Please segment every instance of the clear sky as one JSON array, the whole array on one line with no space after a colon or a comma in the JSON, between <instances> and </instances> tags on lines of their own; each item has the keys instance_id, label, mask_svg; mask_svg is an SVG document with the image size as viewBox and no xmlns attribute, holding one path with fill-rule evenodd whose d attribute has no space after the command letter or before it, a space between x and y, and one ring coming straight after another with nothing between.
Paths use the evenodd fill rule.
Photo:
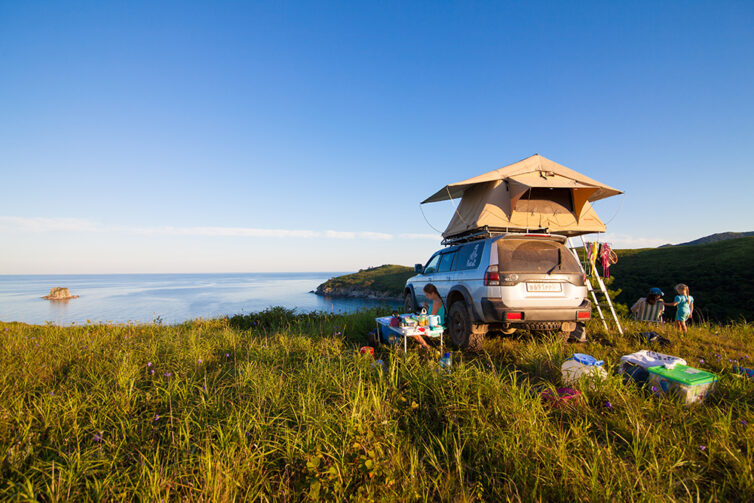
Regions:
<instances>
[{"instance_id":1,"label":"clear sky","mask_svg":"<svg viewBox=\"0 0 754 503\"><path fill-rule=\"evenodd\" d=\"M0 1L0 274L140 272L346 271L379 264L424 262L435 249L453 210L451 202L425 205L426 223L418 203L443 186L538 153L627 193L594 205L608 227L607 240L617 247L639 247L681 242L721 231L754 231L754 1L675 2L209 2L32 2Z\"/></svg>"}]
</instances>

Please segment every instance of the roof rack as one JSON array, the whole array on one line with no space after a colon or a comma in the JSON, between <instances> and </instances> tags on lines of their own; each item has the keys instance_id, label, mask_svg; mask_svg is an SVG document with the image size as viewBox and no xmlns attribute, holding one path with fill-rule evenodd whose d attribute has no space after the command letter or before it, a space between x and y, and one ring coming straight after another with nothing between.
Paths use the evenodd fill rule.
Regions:
<instances>
[{"instance_id":1,"label":"roof rack","mask_svg":"<svg viewBox=\"0 0 754 503\"><path fill-rule=\"evenodd\" d=\"M531 233L549 233L548 229L544 228L532 229L508 228L492 228L485 226L480 228L444 238L441 243L444 246L450 246L464 243L472 241L490 238L512 233L518 233L522 234Z\"/></svg>"}]
</instances>

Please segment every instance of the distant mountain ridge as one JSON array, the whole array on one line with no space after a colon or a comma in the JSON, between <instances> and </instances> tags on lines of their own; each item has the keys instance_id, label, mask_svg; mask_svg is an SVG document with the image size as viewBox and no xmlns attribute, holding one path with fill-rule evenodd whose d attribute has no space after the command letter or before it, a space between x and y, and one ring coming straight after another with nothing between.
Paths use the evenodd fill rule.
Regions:
<instances>
[{"instance_id":1,"label":"distant mountain ridge","mask_svg":"<svg viewBox=\"0 0 754 503\"><path fill-rule=\"evenodd\" d=\"M754 231L749 232L729 232L717 233L694 240L688 242L676 244L677 245L667 244L659 247L662 248L673 246L680 246L695 245L715 243L717 242L746 237L750 237L754 236Z\"/></svg>"}]
</instances>

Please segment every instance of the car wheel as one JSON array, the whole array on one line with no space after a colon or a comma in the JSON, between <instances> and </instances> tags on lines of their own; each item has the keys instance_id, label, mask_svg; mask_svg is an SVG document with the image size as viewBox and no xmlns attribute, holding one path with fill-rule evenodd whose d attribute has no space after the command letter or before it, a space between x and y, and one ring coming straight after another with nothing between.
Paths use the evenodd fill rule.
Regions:
<instances>
[{"instance_id":1,"label":"car wheel","mask_svg":"<svg viewBox=\"0 0 754 503\"><path fill-rule=\"evenodd\" d=\"M481 349L482 341L484 337L484 331L475 329L472 325L468 310L464 302L458 301L451 305L448 316L448 328L450 341L453 346L460 349L468 349L474 351Z\"/></svg>"},{"instance_id":2,"label":"car wheel","mask_svg":"<svg viewBox=\"0 0 754 503\"><path fill-rule=\"evenodd\" d=\"M410 291L405 295L404 300L404 313L411 313L415 311L414 303L413 299L413 295L411 291Z\"/></svg>"}]
</instances>

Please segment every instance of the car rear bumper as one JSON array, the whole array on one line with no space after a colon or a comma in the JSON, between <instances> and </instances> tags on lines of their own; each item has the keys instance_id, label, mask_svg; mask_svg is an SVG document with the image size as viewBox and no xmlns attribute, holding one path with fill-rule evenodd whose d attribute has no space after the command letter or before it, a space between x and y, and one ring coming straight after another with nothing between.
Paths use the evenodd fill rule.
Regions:
<instances>
[{"instance_id":1,"label":"car rear bumper","mask_svg":"<svg viewBox=\"0 0 754 503\"><path fill-rule=\"evenodd\" d=\"M505 323L513 325L524 325L537 322L556 321L556 322L577 321L585 322L591 317L591 302L586 298L578 307L572 308L527 308L523 309L507 307L500 299L486 298L481 298L481 304L483 317L485 323Z\"/></svg>"}]
</instances>

